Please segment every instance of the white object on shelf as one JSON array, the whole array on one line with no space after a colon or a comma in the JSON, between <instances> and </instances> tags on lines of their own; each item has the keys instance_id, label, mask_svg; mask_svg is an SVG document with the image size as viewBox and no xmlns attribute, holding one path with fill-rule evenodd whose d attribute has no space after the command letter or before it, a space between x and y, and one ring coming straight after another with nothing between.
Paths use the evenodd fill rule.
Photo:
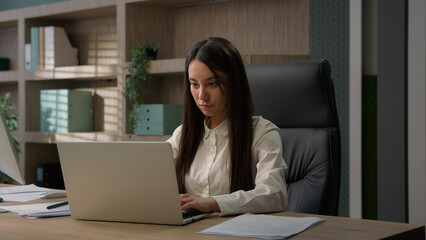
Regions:
<instances>
[{"instance_id":1,"label":"white object on shelf","mask_svg":"<svg viewBox=\"0 0 426 240\"><path fill-rule=\"evenodd\" d=\"M53 26L45 26L44 29L44 69L52 69L56 67L63 66L71 66L78 65L77 52L78 52L76 48L73 48L68 38L64 29L59 27Z\"/></svg>"},{"instance_id":2,"label":"white object on shelf","mask_svg":"<svg viewBox=\"0 0 426 240\"><path fill-rule=\"evenodd\" d=\"M31 44L29 43L27 44L25 44L25 70L31 70Z\"/></svg>"}]
</instances>

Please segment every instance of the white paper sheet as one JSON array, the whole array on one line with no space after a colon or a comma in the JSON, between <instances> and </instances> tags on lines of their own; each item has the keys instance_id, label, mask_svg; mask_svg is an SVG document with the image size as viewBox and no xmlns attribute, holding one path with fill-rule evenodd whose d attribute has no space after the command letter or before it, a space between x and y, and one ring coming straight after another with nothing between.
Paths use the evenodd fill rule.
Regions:
<instances>
[{"instance_id":1,"label":"white paper sheet","mask_svg":"<svg viewBox=\"0 0 426 240\"><path fill-rule=\"evenodd\" d=\"M54 217L61 216L69 216L70 214L69 205L67 205L59 207L52 209L47 209L48 206L61 202L48 202L50 203L32 204L21 205L7 206L0 206L0 210L2 210L9 211L28 218Z\"/></svg>"},{"instance_id":2,"label":"white paper sheet","mask_svg":"<svg viewBox=\"0 0 426 240\"><path fill-rule=\"evenodd\" d=\"M226 235L233 236L273 239L282 239L290 237L324 221L324 219L316 217L302 217L304 218L275 216L259 214L245 214L199 232L201 234Z\"/></svg>"},{"instance_id":3,"label":"white paper sheet","mask_svg":"<svg viewBox=\"0 0 426 240\"><path fill-rule=\"evenodd\" d=\"M33 184L29 184L31 185L27 185L8 187L0 187L0 197L3 201L7 201L24 202L42 198L53 198L66 197L66 190L60 190L38 187Z\"/></svg>"}]
</instances>

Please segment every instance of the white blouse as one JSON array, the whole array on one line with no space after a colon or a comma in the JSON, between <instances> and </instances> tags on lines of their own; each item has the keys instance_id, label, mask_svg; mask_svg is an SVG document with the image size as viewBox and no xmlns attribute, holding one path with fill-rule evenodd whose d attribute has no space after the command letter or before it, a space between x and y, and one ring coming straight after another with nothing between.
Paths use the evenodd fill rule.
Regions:
<instances>
[{"instance_id":1,"label":"white blouse","mask_svg":"<svg viewBox=\"0 0 426 240\"><path fill-rule=\"evenodd\" d=\"M205 133L191 166L190 170L185 177L185 188L188 193L195 196L206 197L211 197L216 200L220 208L222 214L236 214L249 212L254 213L259 213L279 211L284 211L287 207L287 193L285 179L285 172L287 166L282 157L282 145L279 130L274 124L258 116L253 118L253 124L254 128L252 149L253 153L253 174L255 182L255 189L248 191L237 191L230 194L230 165L228 129L227 119L214 129L210 130L205 124ZM167 140L172 146L174 159L176 159L179 151L179 141L181 133L181 125L174 132L171 138Z\"/></svg>"}]
</instances>

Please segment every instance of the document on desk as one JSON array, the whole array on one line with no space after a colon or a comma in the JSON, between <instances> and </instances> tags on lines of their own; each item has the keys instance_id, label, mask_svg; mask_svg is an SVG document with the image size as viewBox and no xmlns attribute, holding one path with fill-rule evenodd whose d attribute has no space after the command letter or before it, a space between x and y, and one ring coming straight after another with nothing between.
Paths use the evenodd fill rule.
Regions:
<instances>
[{"instance_id":1,"label":"document on desk","mask_svg":"<svg viewBox=\"0 0 426 240\"><path fill-rule=\"evenodd\" d=\"M70 212L69 205L66 205L51 209L47 209L47 207L62 202L48 202L50 203L32 204L21 205L7 206L0 206L0 209L18 214L19 215L29 218L41 218L48 217L69 216Z\"/></svg>"},{"instance_id":2,"label":"document on desk","mask_svg":"<svg viewBox=\"0 0 426 240\"><path fill-rule=\"evenodd\" d=\"M207 234L231 236L248 237L270 239L282 239L290 237L324 221L324 219L316 217L288 217L259 214L244 214L212 227L199 232L201 234Z\"/></svg>"},{"instance_id":3,"label":"document on desk","mask_svg":"<svg viewBox=\"0 0 426 240\"><path fill-rule=\"evenodd\" d=\"M39 187L33 184L25 185L9 187L0 187L0 197L3 201L7 201L24 202L42 198L53 198L66 197L66 190L59 190Z\"/></svg>"}]
</instances>

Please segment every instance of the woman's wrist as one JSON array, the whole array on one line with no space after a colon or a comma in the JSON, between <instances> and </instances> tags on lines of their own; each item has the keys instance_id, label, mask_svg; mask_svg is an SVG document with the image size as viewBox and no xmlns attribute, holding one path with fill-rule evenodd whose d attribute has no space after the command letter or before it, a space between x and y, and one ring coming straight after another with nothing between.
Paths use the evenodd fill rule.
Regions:
<instances>
[{"instance_id":1,"label":"woman's wrist","mask_svg":"<svg viewBox=\"0 0 426 240\"><path fill-rule=\"evenodd\" d=\"M210 200L210 204L209 204L211 208L211 211L214 212L220 212L220 208L217 202L214 198L210 197L208 199Z\"/></svg>"}]
</instances>

